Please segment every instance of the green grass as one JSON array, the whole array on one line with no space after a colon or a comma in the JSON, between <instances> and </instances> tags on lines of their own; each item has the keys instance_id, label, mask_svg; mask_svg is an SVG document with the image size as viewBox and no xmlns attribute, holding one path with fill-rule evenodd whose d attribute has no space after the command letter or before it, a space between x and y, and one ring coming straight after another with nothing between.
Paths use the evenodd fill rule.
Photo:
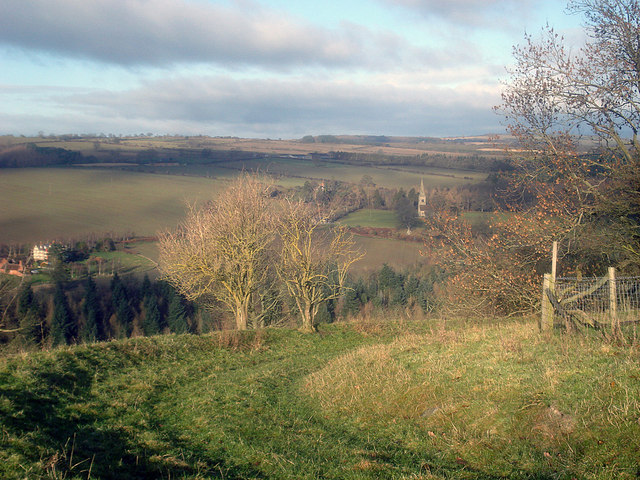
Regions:
<instances>
[{"instance_id":1,"label":"green grass","mask_svg":"<svg viewBox=\"0 0 640 480\"><path fill-rule=\"evenodd\" d=\"M407 190L414 188L418 190L422 178L426 188L435 187L452 187L465 184L475 183L485 179L488 174L460 170L413 166L388 168L382 167L357 166L328 162L313 162L309 160L283 159L259 159L240 162L219 164L222 166L267 172L275 176L290 176L302 178L302 182L307 178L318 179L337 180L355 183L359 183L364 175L370 175L376 185L388 188L403 188Z\"/></svg>"},{"instance_id":2,"label":"green grass","mask_svg":"<svg viewBox=\"0 0 640 480\"><path fill-rule=\"evenodd\" d=\"M105 271L110 271L109 265L113 262L117 266L116 269L119 273L142 273L154 270L157 266L157 262L150 258L131 249L127 251L101 252L92 253L90 257L98 257L104 259L106 267L104 267ZM96 270L95 264L92 269Z\"/></svg>"},{"instance_id":3,"label":"green grass","mask_svg":"<svg viewBox=\"0 0 640 480\"><path fill-rule=\"evenodd\" d=\"M477 182L486 179L486 173L471 172L459 170L414 166L388 168L384 167L367 167L325 162L318 163L308 160L272 158L198 165L152 166L135 167L136 170L168 174L202 176L223 178L236 175L239 170L259 171L273 176L276 183L286 187L301 186L307 179L324 180L339 180L358 184L364 175L370 175L376 185L388 188L403 188L408 191L412 188L418 189L422 178L426 187L450 187Z\"/></svg>"},{"instance_id":4,"label":"green grass","mask_svg":"<svg viewBox=\"0 0 640 480\"><path fill-rule=\"evenodd\" d=\"M202 201L213 198L223 185L222 181L203 178L153 175L109 169L49 169L3 169L0 173L0 243L49 241L60 238L68 239L93 233L98 234L109 232L132 232L138 235L153 235L160 229L173 227L183 219L187 202Z\"/></svg>"},{"instance_id":5,"label":"green grass","mask_svg":"<svg viewBox=\"0 0 640 480\"><path fill-rule=\"evenodd\" d=\"M234 163L190 166L134 167L143 171L124 170L120 168L59 168L3 169L0 173L0 243L30 243L83 237L89 234L130 233L143 236L156 234L158 230L175 226L184 216L186 203L212 199L229 179L236 177L243 164ZM244 167L273 175L275 183L287 187L301 186L307 179L334 179L358 183L363 175L370 175L378 185L393 188L418 188L421 178L427 186L451 186L480 181L485 175L471 172L413 167L411 171L369 167L361 167L329 163L318 165L311 162L293 159L275 160L248 161ZM396 226L391 212L374 213L373 226ZM368 220L357 215L346 220L369 225Z\"/></svg>"},{"instance_id":6,"label":"green grass","mask_svg":"<svg viewBox=\"0 0 640 480\"><path fill-rule=\"evenodd\" d=\"M380 228L396 228L398 225L398 221L395 212L387 210L365 209L360 209L340 219L338 223L349 226L356 226Z\"/></svg>"},{"instance_id":7,"label":"green grass","mask_svg":"<svg viewBox=\"0 0 640 480\"><path fill-rule=\"evenodd\" d=\"M421 242L412 242L395 239L380 238L355 235L354 239L359 250L365 253L365 256L351 267L350 272L355 275L365 275L378 270L386 263L397 271L401 271L425 263L425 258L420 254L420 250L425 248ZM158 244L154 241L140 241L133 244L129 244L130 248L125 252L100 253L99 255L107 257L111 255L115 256L122 267L134 272L151 272L153 265L158 263L159 257Z\"/></svg>"},{"instance_id":8,"label":"green grass","mask_svg":"<svg viewBox=\"0 0 640 480\"><path fill-rule=\"evenodd\" d=\"M329 479L402 478L411 479L568 478L601 479L636 478L640 453L637 440L640 436L640 358L636 347L606 345L588 337L540 336L534 322L458 323L433 320L418 324L376 323L324 326L317 336L289 330L271 330L244 333L224 332L206 336L169 336L121 341L14 357L0 361L0 478L234 478Z\"/></svg>"},{"instance_id":9,"label":"green grass","mask_svg":"<svg viewBox=\"0 0 640 480\"><path fill-rule=\"evenodd\" d=\"M425 248L421 242L411 242L401 240L360 236L356 235L355 239L357 247L366 254L364 257L353 265L350 271L355 275L365 275L372 272L378 271L385 263L397 271L402 271L402 270L426 263L425 257L420 254L420 250Z\"/></svg>"}]
</instances>

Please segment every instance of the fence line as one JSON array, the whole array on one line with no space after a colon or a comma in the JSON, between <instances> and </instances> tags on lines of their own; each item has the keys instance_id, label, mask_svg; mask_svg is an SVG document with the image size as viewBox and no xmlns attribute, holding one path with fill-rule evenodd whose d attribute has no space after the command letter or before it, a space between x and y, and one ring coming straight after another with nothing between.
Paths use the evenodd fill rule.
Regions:
<instances>
[{"instance_id":1,"label":"fence line","mask_svg":"<svg viewBox=\"0 0 640 480\"><path fill-rule=\"evenodd\" d=\"M604 330L609 330L616 335L622 325L640 322L640 277L616 277L614 268L609 268L608 275L598 278L591 278L569 277L554 279L550 273L544 276L542 306L541 329L545 329L563 326L567 327L584 325Z\"/></svg>"}]
</instances>

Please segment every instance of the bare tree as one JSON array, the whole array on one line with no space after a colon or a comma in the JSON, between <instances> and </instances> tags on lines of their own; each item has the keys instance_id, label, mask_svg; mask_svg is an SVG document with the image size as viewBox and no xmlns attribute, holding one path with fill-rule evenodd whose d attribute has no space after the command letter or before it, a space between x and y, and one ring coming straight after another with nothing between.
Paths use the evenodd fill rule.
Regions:
<instances>
[{"instance_id":1,"label":"bare tree","mask_svg":"<svg viewBox=\"0 0 640 480\"><path fill-rule=\"evenodd\" d=\"M427 218L433 238L426 246L434 261L441 265L449 275L442 290L449 294L452 302L467 304L488 313L510 314L530 311L538 307L540 275L549 268L549 252L553 240L560 241L563 273L599 274L606 265L614 265L629 274L640 274L640 146L637 135L640 124L640 10L638 0L571 0L567 12L584 15L586 40L580 48L571 48L565 39L549 27L545 27L540 38L528 35L523 45L514 48L515 63L502 95L503 103L495 109L505 116L509 128L519 142L509 158L513 170L504 176L506 186L501 203L506 211L494 216L489 234L477 235L461 219L441 208ZM591 142L592 148L585 150L586 141Z\"/></svg>"},{"instance_id":2,"label":"bare tree","mask_svg":"<svg viewBox=\"0 0 640 480\"><path fill-rule=\"evenodd\" d=\"M566 41L550 27L545 28L540 42L527 35L525 45L513 48L516 64L503 95L504 104L500 109L510 121L510 126L520 134L546 142L548 150L555 151L553 139L558 133L571 132L580 127L587 127L589 132L599 136L605 143L630 160L636 158L640 145L637 135L640 124L640 8L638 0L571 0L568 6L569 12L585 15L587 40L581 48L574 50L565 45Z\"/></svg>"},{"instance_id":3,"label":"bare tree","mask_svg":"<svg viewBox=\"0 0 640 480\"><path fill-rule=\"evenodd\" d=\"M315 319L321 305L340 296L344 288L344 284L349 267L363 256L356 248L352 237L345 228L328 226L323 220L326 216L308 204L289 201L284 202L278 226L281 243L281 254L278 269L279 276L293 299L300 315L302 329L306 331L316 330Z\"/></svg>"},{"instance_id":4,"label":"bare tree","mask_svg":"<svg viewBox=\"0 0 640 480\"><path fill-rule=\"evenodd\" d=\"M519 149L513 157L522 201L527 199L539 215L547 219L561 215L564 220L562 229L555 233L556 239L563 240L567 253L587 244L600 250L598 254L632 270L640 270L639 224L640 214L640 141L637 136L640 125L640 2L636 0L570 0L567 12L584 15L586 40L580 48L569 48L565 39L547 26L539 40L527 35L524 45L514 48L515 65L503 94L503 104L496 109L505 115L511 130L520 142ZM575 136L580 133L593 135L600 140L598 147L587 154L579 151ZM591 241L584 241L587 235L591 236Z\"/></svg>"},{"instance_id":5,"label":"bare tree","mask_svg":"<svg viewBox=\"0 0 640 480\"><path fill-rule=\"evenodd\" d=\"M274 238L272 202L268 199L269 187L254 176L244 174L236 180L212 202L201 207L191 207L185 220L176 231L162 233L159 241L161 270L178 291L190 299L212 308L218 301L234 314L237 329L244 330L251 325L250 313L252 300L265 286L269 279L271 266L268 260L268 252Z\"/></svg>"}]
</instances>

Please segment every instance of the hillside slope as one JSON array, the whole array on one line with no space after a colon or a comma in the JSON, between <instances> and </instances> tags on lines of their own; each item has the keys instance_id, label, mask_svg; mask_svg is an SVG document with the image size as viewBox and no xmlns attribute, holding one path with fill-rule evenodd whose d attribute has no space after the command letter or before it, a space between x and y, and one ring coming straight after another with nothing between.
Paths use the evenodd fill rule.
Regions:
<instances>
[{"instance_id":1,"label":"hillside slope","mask_svg":"<svg viewBox=\"0 0 640 480\"><path fill-rule=\"evenodd\" d=\"M316 336L283 329L240 333L225 332L204 336L169 336L134 339L14 357L0 361L0 477L5 478L569 478L636 478L640 461L640 360L638 348L609 346L596 339L540 336L533 322L503 322L493 325L468 323L451 325L435 320L430 323L353 324L324 326Z\"/></svg>"}]
</instances>

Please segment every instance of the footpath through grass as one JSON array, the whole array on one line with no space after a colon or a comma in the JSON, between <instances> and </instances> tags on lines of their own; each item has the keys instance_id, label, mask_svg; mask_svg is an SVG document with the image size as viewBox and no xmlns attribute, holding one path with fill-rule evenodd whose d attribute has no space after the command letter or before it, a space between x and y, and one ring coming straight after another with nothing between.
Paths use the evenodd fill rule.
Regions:
<instances>
[{"instance_id":1,"label":"footpath through grass","mask_svg":"<svg viewBox=\"0 0 640 480\"><path fill-rule=\"evenodd\" d=\"M316 336L289 330L271 330L241 333L223 332L205 336L169 336L134 339L14 357L0 361L0 478L17 478L332 478L337 479L382 478L440 479L445 478L637 478L640 461L640 357L637 347L608 345L588 337L540 336L533 322L448 325L439 319L418 324L355 324L324 326Z\"/></svg>"}]
</instances>

